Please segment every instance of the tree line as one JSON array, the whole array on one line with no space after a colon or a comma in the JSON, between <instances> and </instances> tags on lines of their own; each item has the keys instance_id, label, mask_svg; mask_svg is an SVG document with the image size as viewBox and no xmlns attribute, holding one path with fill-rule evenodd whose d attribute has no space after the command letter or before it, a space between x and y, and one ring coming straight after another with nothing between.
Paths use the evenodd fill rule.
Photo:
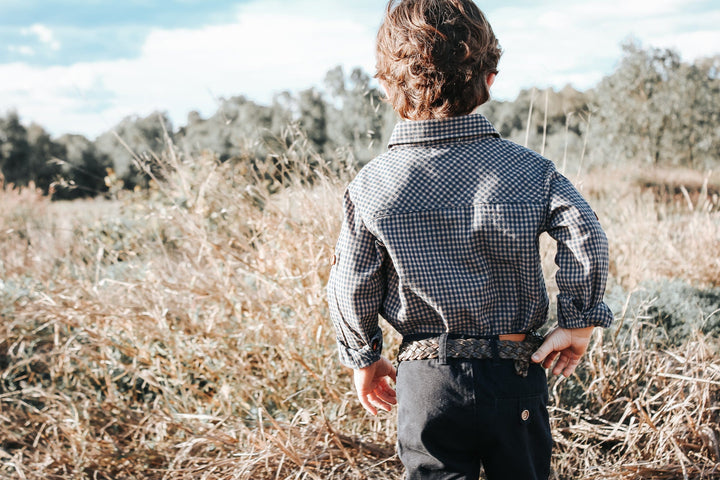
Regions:
<instances>
[{"instance_id":1,"label":"tree line","mask_svg":"<svg viewBox=\"0 0 720 480\"><path fill-rule=\"evenodd\" d=\"M16 111L0 116L0 170L4 187L34 184L55 198L68 199L102 194L108 190L107 178L109 170L127 189L146 185L148 178L133 158L158 155L171 143L185 153L211 152L220 161L259 163L276 157L289 147L288 126L302 133L308 149L328 159L339 158L361 165L382 152L398 119L366 72L356 68L348 74L339 66L326 73L323 91L313 88L294 93L284 92L276 95L270 105L260 105L242 96L220 99L217 111L207 119L192 111L185 124L175 129L166 113L158 112L146 117L129 117L92 141L80 135L66 135L53 139L39 124L23 125ZM720 55L684 63L675 50L641 47L638 43L628 42L616 69L593 89L581 92L568 86L560 90L523 90L514 101L492 101L480 108L503 136L541 152L566 168L578 168L623 163L629 163L709 169L720 165Z\"/></svg>"}]
</instances>

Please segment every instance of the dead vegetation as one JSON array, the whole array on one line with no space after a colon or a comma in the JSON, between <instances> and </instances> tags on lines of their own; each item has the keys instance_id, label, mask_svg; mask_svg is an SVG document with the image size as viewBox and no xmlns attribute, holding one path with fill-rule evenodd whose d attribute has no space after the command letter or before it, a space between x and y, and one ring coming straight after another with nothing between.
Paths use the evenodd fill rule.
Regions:
<instances>
[{"instance_id":1,"label":"dead vegetation","mask_svg":"<svg viewBox=\"0 0 720 480\"><path fill-rule=\"evenodd\" d=\"M171 152L155 163L162 175L148 192L122 194L113 203L52 204L30 189L0 192L0 477L24 479L397 479L403 472L395 453L395 415L366 416L353 397L348 372L339 366L323 293L339 222L340 195L350 172L308 154L299 138L271 163L248 172L241 164L219 163L211 156L184 159ZM717 335L697 335L672 348L642 309L618 312L615 328L597 337L583 368L570 380L552 380L552 418L555 434L554 479L612 479L720 479L720 344ZM613 244L613 281L631 290L641 279L674 275L707 285L718 285L720 229L717 211L675 212L634 190L619 198L597 197L594 201ZM396 350L398 339L387 330L389 352Z\"/></svg>"}]
</instances>

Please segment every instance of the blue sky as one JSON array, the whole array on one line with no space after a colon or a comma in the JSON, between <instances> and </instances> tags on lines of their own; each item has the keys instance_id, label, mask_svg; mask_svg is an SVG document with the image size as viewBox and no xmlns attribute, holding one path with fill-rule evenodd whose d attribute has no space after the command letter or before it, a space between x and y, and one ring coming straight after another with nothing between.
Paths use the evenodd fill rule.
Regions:
<instances>
[{"instance_id":1,"label":"blue sky","mask_svg":"<svg viewBox=\"0 0 720 480\"><path fill-rule=\"evenodd\" d=\"M208 116L216 110L218 98L242 94L265 104L279 91L321 86L325 72L339 63L347 69L359 66L371 72L374 64L374 39L386 0L179 0L172 1L108 0L0 0L0 114L14 108L26 122L38 122L55 135L78 132L92 137L110 129L124 117L133 114L145 115L155 110L168 111L176 126L184 123L188 112L195 109ZM553 86L559 88L569 83L580 89L590 88L613 69L621 54L620 44L631 37L648 46L676 48L686 60L720 53L720 3L714 0L512 0L489 2L476 0L489 19L505 51L493 96L512 100L521 88Z\"/></svg>"},{"instance_id":2,"label":"blue sky","mask_svg":"<svg viewBox=\"0 0 720 480\"><path fill-rule=\"evenodd\" d=\"M149 33L154 29L200 28L208 25L225 23L234 19L237 8L241 2L225 0L148 1L107 1L78 0L70 1L28 0L0 0L0 44L9 48L0 49L0 63L23 62L35 65L71 65L78 62L138 57Z\"/></svg>"}]
</instances>

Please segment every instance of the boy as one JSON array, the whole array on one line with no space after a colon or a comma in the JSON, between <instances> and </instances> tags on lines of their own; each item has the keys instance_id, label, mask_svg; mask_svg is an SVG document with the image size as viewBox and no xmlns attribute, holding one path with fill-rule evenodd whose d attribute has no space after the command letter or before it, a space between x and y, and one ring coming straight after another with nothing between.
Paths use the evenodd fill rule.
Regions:
<instances>
[{"instance_id":1,"label":"boy","mask_svg":"<svg viewBox=\"0 0 720 480\"><path fill-rule=\"evenodd\" d=\"M587 348L593 327L609 327L613 315L602 300L608 269L607 241L595 214L570 182L556 171L552 162L531 151L502 139L492 125L474 109L488 100L501 51L490 25L472 0L390 0L377 40L377 76L395 110L405 120L396 126L387 152L366 165L349 185L344 196L344 218L328 285L328 302L337 337L341 362L354 369L354 381L361 404L372 414L398 404L398 450L409 479L478 479L481 463L489 479L548 479L552 444L547 409L547 381L542 366L569 377ZM540 340L533 332L546 322L549 303L540 262L538 237L546 231L557 241L558 328ZM403 336L398 372L382 355L382 333L377 325L380 314ZM396 380L397 397L388 379Z\"/></svg>"}]
</instances>

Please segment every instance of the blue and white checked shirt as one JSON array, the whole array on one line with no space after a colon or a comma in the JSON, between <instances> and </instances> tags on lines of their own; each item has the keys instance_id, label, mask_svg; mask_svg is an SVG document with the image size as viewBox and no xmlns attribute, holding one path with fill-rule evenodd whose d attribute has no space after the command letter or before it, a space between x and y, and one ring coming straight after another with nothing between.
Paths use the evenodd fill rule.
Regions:
<instances>
[{"instance_id":1,"label":"blue and white checked shirt","mask_svg":"<svg viewBox=\"0 0 720 480\"><path fill-rule=\"evenodd\" d=\"M573 185L556 170L553 163L532 151L502 138L483 115L476 114L439 120L400 122L394 129L388 151L365 166L347 188L344 197L344 217L327 289L328 304L336 331L341 362L353 368L366 367L381 358L382 334L377 322L380 314L402 335L447 333L480 336L527 332L546 323L549 303L539 252L539 236L546 231L557 241L558 320L561 327L609 326L614 315L602 301L608 272L608 242L594 212Z\"/></svg>"}]
</instances>

